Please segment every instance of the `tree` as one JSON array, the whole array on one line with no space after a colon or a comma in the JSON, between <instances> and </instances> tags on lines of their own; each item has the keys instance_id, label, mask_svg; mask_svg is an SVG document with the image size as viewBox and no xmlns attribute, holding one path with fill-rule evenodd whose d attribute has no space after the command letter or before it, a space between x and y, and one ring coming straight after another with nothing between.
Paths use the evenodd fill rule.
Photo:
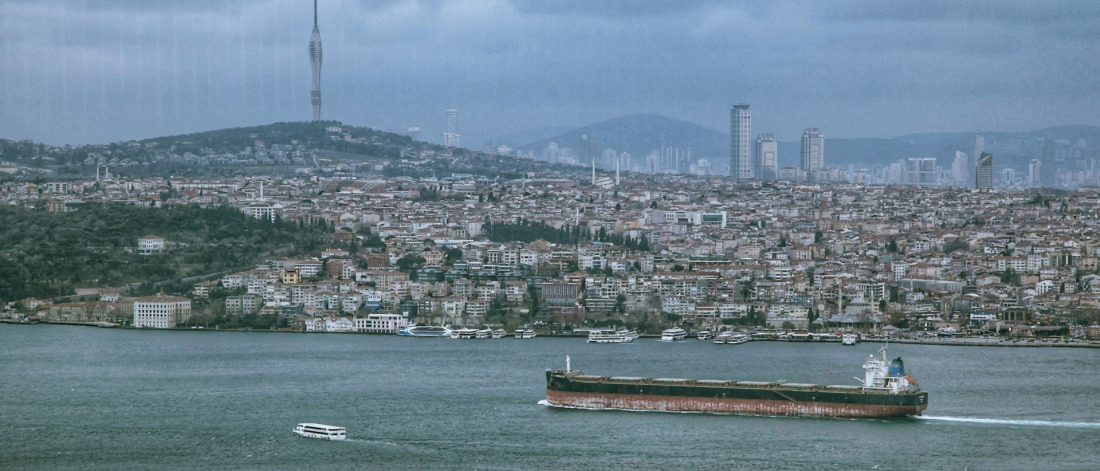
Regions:
<instances>
[{"instance_id":1,"label":"tree","mask_svg":"<svg viewBox=\"0 0 1100 471\"><path fill-rule=\"evenodd\" d=\"M892 237L888 239L885 250L890 253L898 253L898 246L896 240Z\"/></svg>"},{"instance_id":2,"label":"tree","mask_svg":"<svg viewBox=\"0 0 1100 471\"><path fill-rule=\"evenodd\" d=\"M399 259L395 262L400 271L410 272L420 268L425 263L425 259L419 255L410 253Z\"/></svg>"},{"instance_id":3,"label":"tree","mask_svg":"<svg viewBox=\"0 0 1100 471\"><path fill-rule=\"evenodd\" d=\"M969 245L967 242L960 239L956 239L944 245L943 249L944 253L950 253L957 250L969 250Z\"/></svg>"}]
</instances>

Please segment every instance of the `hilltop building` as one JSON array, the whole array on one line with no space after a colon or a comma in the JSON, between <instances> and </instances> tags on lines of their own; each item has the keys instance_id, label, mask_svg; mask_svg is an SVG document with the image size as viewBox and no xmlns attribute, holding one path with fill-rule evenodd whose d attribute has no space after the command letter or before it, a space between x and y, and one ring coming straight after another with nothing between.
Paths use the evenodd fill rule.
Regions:
<instances>
[{"instance_id":1,"label":"hilltop building","mask_svg":"<svg viewBox=\"0 0 1100 471\"><path fill-rule=\"evenodd\" d=\"M445 131L443 135L443 145L449 147L460 147L459 120L459 111L456 109L447 109L445 112Z\"/></svg>"}]
</instances>

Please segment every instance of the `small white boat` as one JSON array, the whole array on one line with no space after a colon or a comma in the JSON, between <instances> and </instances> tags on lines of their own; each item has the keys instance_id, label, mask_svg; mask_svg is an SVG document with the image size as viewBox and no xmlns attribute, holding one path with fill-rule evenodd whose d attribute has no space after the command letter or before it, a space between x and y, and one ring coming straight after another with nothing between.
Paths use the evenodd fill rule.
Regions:
<instances>
[{"instance_id":1,"label":"small white boat","mask_svg":"<svg viewBox=\"0 0 1100 471\"><path fill-rule=\"evenodd\" d=\"M533 329L517 329L514 333L514 337L517 339L528 339L533 338L537 335Z\"/></svg>"},{"instance_id":2,"label":"small white boat","mask_svg":"<svg viewBox=\"0 0 1100 471\"><path fill-rule=\"evenodd\" d=\"M492 337L492 330L487 328L486 329L482 329L475 331L475 338L480 339L488 339Z\"/></svg>"},{"instance_id":3,"label":"small white boat","mask_svg":"<svg viewBox=\"0 0 1100 471\"><path fill-rule=\"evenodd\" d=\"M672 341L681 340L686 339L687 333L684 329L680 328L673 328L662 331L661 340L664 341Z\"/></svg>"},{"instance_id":4,"label":"small white boat","mask_svg":"<svg viewBox=\"0 0 1100 471\"><path fill-rule=\"evenodd\" d=\"M856 345L859 341L859 334L852 332L845 332L842 336L841 342L843 344L841 345L852 346Z\"/></svg>"},{"instance_id":5,"label":"small white boat","mask_svg":"<svg viewBox=\"0 0 1100 471\"><path fill-rule=\"evenodd\" d=\"M606 331L594 330L588 332L587 343L628 343L633 342L635 338L630 332L624 331Z\"/></svg>"},{"instance_id":6,"label":"small white boat","mask_svg":"<svg viewBox=\"0 0 1100 471\"><path fill-rule=\"evenodd\" d=\"M710 340L712 337L712 332L708 330L702 330L697 333L697 338L700 340Z\"/></svg>"},{"instance_id":7,"label":"small white boat","mask_svg":"<svg viewBox=\"0 0 1100 471\"><path fill-rule=\"evenodd\" d=\"M295 427L294 432L299 435L305 437L332 440L342 440L346 439L346 429L343 427L312 423L300 423Z\"/></svg>"},{"instance_id":8,"label":"small white boat","mask_svg":"<svg viewBox=\"0 0 1100 471\"><path fill-rule=\"evenodd\" d=\"M493 339L499 339L504 337L508 334L505 330L501 329L496 329L492 330L492 335L491 335Z\"/></svg>"}]
</instances>

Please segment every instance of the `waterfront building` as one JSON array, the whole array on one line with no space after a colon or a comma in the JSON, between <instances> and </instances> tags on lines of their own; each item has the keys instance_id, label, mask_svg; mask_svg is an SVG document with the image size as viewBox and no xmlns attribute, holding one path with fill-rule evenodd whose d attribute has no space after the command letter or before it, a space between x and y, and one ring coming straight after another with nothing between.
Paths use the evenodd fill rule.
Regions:
<instances>
[{"instance_id":1,"label":"waterfront building","mask_svg":"<svg viewBox=\"0 0 1100 471\"><path fill-rule=\"evenodd\" d=\"M356 332L379 333L396 333L408 326L408 319L407 315L388 313L373 313L364 318L354 317L354 329Z\"/></svg>"},{"instance_id":2,"label":"waterfront building","mask_svg":"<svg viewBox=\"0 0 1100 471\"><path fill-rule=\"evenodd\" d=\"M816 176L814 173L823 168L824 137L818 128L807 128L802 135L800 157L800 169L806 172L807 180L814 180Z\"/></svg>"},{"instance_id":3,"label":"waterfront building","mask_svg":"<svg viewBox=\"0 0 1100 471\"><path fill-rule=\"evenodd\" d=\"M757 179L765 181L774 181L777 177L777 143L773 135L769 133L763 133L757 135L756 144L754 150L754 173Z\"/></svg>"},{"instance_id":4,"label":"waterfront building","mask_svg":"<svg viewBox=\"0 0 1100 471\"><path fill-rule=\"evenodd\" d=\"M136 298L133 302L133 327L164 328L173 328L189 319L191 312L191 300L185 297L179 297L158 295L154 296Z\"/></svg>"},{"instance_id":5,"label":"waterfront building","mask_svg":"<svg viewBox=\"0 0 1100 471\"><path fill-rule=\"evenodd\" d=\"M314 24L311 36L309 42L309 54L312 72L311 102L313 112L312 116L314 121L319 121L321 118L321 102L320 77L322 62L322 45L319 33L317 17L317 1L314 1Z\"/></svg>"},{"instance_id":6,"label":"waterfront building","mask_svg":"<svg viewBox=\"0 0 1100 471\"><path fill-rule=\"evenodd\" d=\"M993 162L993 155L987 152L982 152L977 160L976 179L976 189L988 191L993 188L994 173Z\"/></svg>"},{"instance_id":7,"label":"waterfront building","mask_svg":"<svg viewBox=\"0 0 1100 471\"><path fill-rule=\"evenodd\" d=\"M730 176L735 179L742 180L752 179L751 156L750 148L751 144L751 122L750 105L743 103L732 105L730 115L730 145L731 149L730 166Z\"/></svg>"}]
</instances>

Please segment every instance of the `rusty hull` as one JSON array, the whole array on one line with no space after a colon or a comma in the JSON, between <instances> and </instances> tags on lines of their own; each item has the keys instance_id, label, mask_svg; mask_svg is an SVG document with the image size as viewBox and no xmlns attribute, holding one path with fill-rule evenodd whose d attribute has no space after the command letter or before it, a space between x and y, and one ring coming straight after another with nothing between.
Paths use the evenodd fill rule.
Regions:
<instances>
[{"instance_id":1,"label":"rusty hull","mask_svg":"<svg viewBox=\"0 0 1100 471\"><path fill-rule=\"evenodd\" d=\"M786 400L765 400L679 396L600 393L582 393L547 390L547 400L552 406L598 410L603 409L680 412L701 412L725 414L742 414L784 416L812 416L846 418L868 418L901 417L920 414L924 407L895 405L813 402L797 402Z\"/></svg>"}]
</instances>

